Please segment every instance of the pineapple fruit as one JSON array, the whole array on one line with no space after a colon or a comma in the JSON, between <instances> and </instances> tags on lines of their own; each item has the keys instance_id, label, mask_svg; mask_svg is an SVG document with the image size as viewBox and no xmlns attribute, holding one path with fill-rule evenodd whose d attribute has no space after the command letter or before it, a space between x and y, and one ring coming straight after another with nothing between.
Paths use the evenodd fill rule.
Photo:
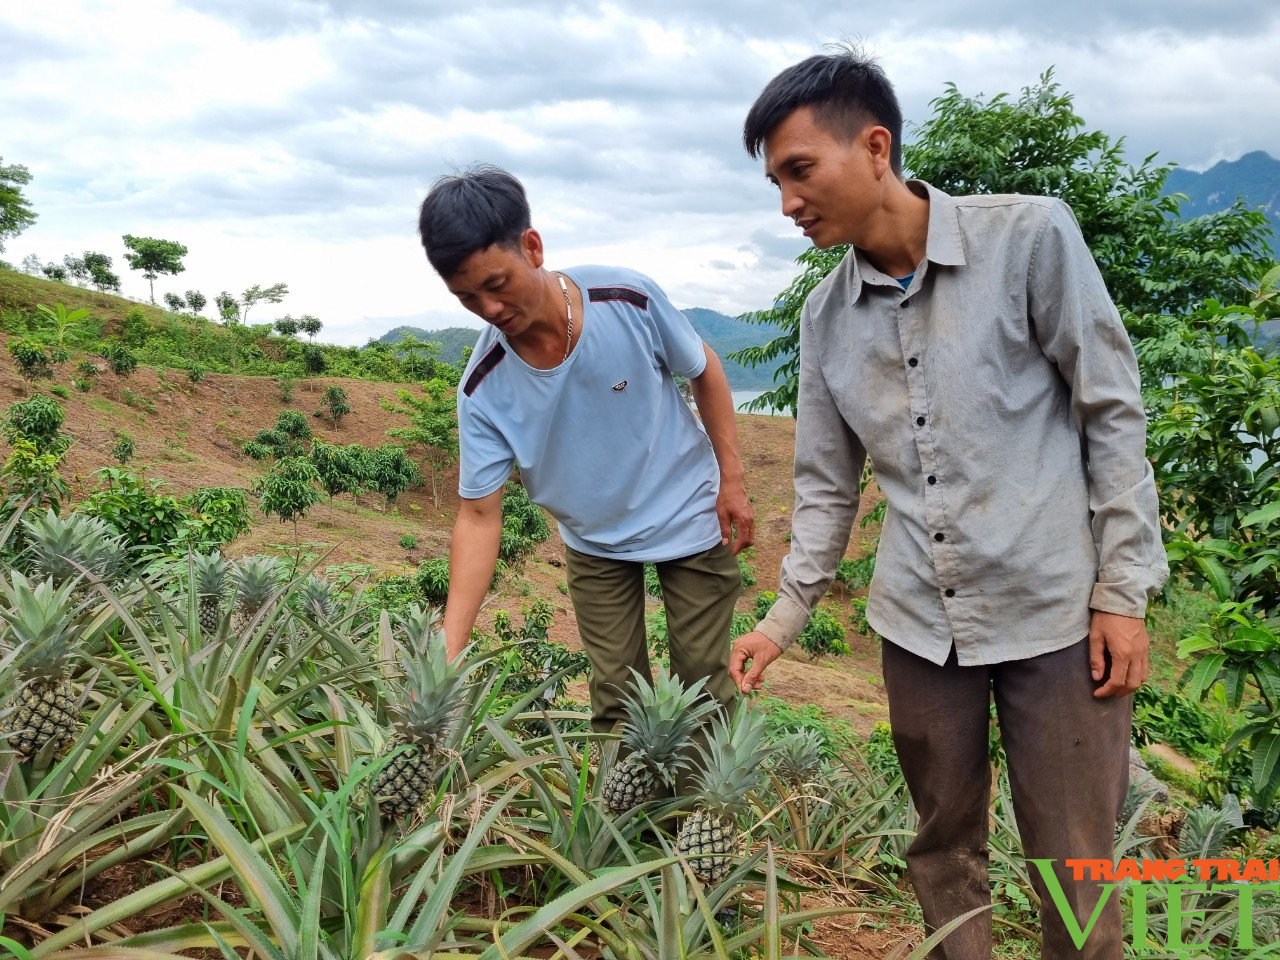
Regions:
<instances>
[{"instance_id":1,"label":"pineapple fruit","mask_svg":"<svg viewBox=\"0 0 1280 960\"><path fill-rule=\"evenodd\" d=\"M657 797L661 785L673 786L676 773L690 764L688 753L693 735L707 716L719 709L718 702L704 693L705 677L686 689L678 677L659 670L656 684L650 685L645 677L633 670L631 690L622 696L626 717L619 727L626 756L611 770L602 787L602 795L608 809L617 816Z\"/></svg>"},{"instance_id":2,"label":"pineapple fruit","mask_svg":"<svg viewBox=\"0 0 1280 960\"><path fill-rule=\"evenodd\" d=\"M49 745L55 755L74 741L79 724L82 696L67 676L67 663L76 652L77 607L73 593L79 581L72 579L57 587L50 578L36 584L14 570L8 583L0 579L0 617L8 624L0 643L0 661L14 658L19 688L0 708L0 741L27 760L35 757Z\"/></svg>"},{"instance_id":3,"label":"pineapple fruit","mask_svg":"<svg viewBox=\"0 0 1280 960\"><path fill-rule=\"evenodd\" d=\"M432 624L418 641L402 647L398 658L401 675L391 683L391 701L387 708L393 722L394 733L380 757L384 758L393 754L374 781L372 789L383 817L412 815L434 791L437 775L443 767L444 751L456 728L467 699L467 680L475 664L449 663L442 630Z\"/></svg>"},{"instance_id":4,"label":"pineapple fruit","mask_svg":"<svg viewBox=\"0 0 1280 960\"><path fill-rule=\"evenodd\" d=\"M230 566L219 553L194 555L194 579L198 602L198 614L202 633L215 634L221 618L223 596L228 580Z\"/></svg>"},{"instance_id":5,"label":"pineapple fruit","mask_svg":"<svg viewBox=\"0 0 1280 960\"><path fill-rule=\"evenodd\" d=\"M685 819L677 838L677 851L687 859L695 875L707 885L717 884L729 872L733 858L741 851L742 843L737 820L747 804L746 795L760 785L763 775L763 765L769 751L763 712L744 708L738 710L733 724L726 723L720 715L712 719L712 732L707 750L698 745L703 767L694 774L697 796L693 813Z\"/></svg>"},{"instance_id":6,"label":"pineapple fruit","mask_svg":"<svg viewBox=\"0 0 1280 960\"><path fill-rule=\"evenodd\" d=\"M232 567L231 576L235 594L235 614L232 625L233 632L238 635L246 630L260 611L272 598L278 590L279 571L276 559L268 556L252 556L241 559Z\"/></svg>"}]
</instances>

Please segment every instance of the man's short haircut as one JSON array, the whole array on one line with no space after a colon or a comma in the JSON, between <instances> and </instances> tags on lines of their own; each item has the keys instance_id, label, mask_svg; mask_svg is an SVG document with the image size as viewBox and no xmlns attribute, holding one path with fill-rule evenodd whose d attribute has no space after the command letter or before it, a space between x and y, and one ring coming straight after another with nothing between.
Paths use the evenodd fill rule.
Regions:
<instances>
[{"instance_id":1,"label":"man's short haircut","mask_svg":"<svg viewBox=\"0 0 1280 960\"><path fill-rule=\"evenodd\" d=\"M753 160L761 156L764 140L795 110L807 106L813 108L815 119L835 137L851 142L869 123L885 127L892 136L891 167L900 176L902 169L902 114L893 86L879 65L853 45L845 45L830 53L812 56L782 71L769 82L749 110L744 126L743 143Z\"/></svg>"},{"instance_id":2,"label":"man's short haircut","mask_svg":"<svg viewBox=\"0 0 1280 960\"><path fill-rule=\"evenodd\" d=\"M471 167L457 174L443 176L434 181L420 208L419 233L429 261L441 278L449 279L470 255L494 245L516 247L531 224L531 212L523 186L514 176L499 167L485 164Z\"/></svg>"}]
</instances>

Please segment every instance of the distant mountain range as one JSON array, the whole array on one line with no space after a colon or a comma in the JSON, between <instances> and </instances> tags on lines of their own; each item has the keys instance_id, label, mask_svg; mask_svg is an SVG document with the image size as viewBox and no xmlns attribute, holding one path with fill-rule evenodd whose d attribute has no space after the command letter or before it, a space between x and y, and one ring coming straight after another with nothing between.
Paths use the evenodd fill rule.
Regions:
<instances>
[{"instance_id":1,"label":"distant mountain range","mask_svg":"<svg viewBox=\"0 0 1280 960\"><path fill-rule=\"evenodd\" d=\"M773 388L773 366L749 368L727 358L728 354L746 347L764 345L781 333L778 327L756 325L704 308L689 308L682 311L702 338L722 360L731 388L735 390L759 390ZM429 330L411 326L398 326L377 339L390 344L397 343L407 335L412 335L424 342L441 343L439 359L455 364L462 358L463 347L474 347L480 333L478 329L457 327Z\"/></svg>"},{"instance_id":2,"label":"distant mountain range","mask_svg":"<svg viewBox=\"0 0 1280 960\"><path fill-rule=\"evenodd\" d=\"M1278 238L1280 235L1280 161L1263 151L1252 151L1233 161L1221 161L1202 173L1179 168L1172 170L1165 182L1165 194L1182 193L1189 198L1180 210L1185 219L1226 209L1239 197L1244 198L1247 204L1268 213ZM1272 239L1272 251L1280 251L1280 240Z\"/></svg>"}]
</instances>

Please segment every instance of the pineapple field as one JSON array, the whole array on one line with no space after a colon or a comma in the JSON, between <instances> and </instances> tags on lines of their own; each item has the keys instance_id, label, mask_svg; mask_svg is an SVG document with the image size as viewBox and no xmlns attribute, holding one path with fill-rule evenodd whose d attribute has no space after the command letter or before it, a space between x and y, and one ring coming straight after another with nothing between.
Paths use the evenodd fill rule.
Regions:
<instances>
[{"instance_id":1,"label":"pineapple field","mask_svg":"<svg viewBox=\"0 0 1280 960\"><path fill-rule=\"evenodd\" d=\"M261 328L224 334L184 318L118 303L80 319L93 335L40 346L49 375L33 375L36 313L16 311L0 283L0 342L15 363L0 365L5 466L0 531L0 958L398 959L438 956L564 958L923 957L947 930L925 937L902 859L916 824L887 729L876 639L858 629L880 501L871 485L837 582L799 644L771 667L766 691L725 714L664 670L665 623L656 582L648 622L656 671L627 692L627 719L615 735L590 731L581 654L555 529L513 482L504 501L503 563L465 657L447 663L439 630L457 473L426 416L451 403L446 364L423 386L382 350L334 348L328 362L363 375L306 377L293 342ZM758 543L741 561L744 589L734 630L748 629L768 606L790 527L793 420L742 415L738 418ZM1276 841L1265 829L1241 830L1239 805L1177 785L1172 806L1138 790L1117 828L1117 857L1263 855ZM990 856L998 947L1002 958L1038 956L1037 902L1021 852L996 736ZM1156 616L1155 635L1166 673L1183 626L1203 613L1200 594L1184 590ZM243 337L232 366L207 353L163 345ZM1164 690L1139 719L1148 736L1173 709L1192 710ZM1254 935L1280 941L1280 907L1257 905ZM131 322L149 333L131 347L112 347ZM1204 902L1209 926L1235 915L1221 904ZM1164 901L1154 892L1145 907L1157 932Z\"/></svg>"}]
</instances>

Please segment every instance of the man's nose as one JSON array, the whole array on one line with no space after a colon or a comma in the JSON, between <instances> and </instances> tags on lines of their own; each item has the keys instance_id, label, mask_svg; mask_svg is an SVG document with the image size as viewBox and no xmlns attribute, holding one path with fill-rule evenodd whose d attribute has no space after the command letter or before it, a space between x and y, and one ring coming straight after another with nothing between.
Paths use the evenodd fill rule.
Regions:
<instances>
[{"instance_id":1,"label":"man's nose","mask_svg":"<svg viewBox=\"0 0 1280 960\"><path fill-rule=\"evenodd\" d=\"M796 193L788 191L784 189L781 195L781 206L783 215L790 219L794 219L801 209L803 205L803 201Z\"/></svg>"}]
</instances>

